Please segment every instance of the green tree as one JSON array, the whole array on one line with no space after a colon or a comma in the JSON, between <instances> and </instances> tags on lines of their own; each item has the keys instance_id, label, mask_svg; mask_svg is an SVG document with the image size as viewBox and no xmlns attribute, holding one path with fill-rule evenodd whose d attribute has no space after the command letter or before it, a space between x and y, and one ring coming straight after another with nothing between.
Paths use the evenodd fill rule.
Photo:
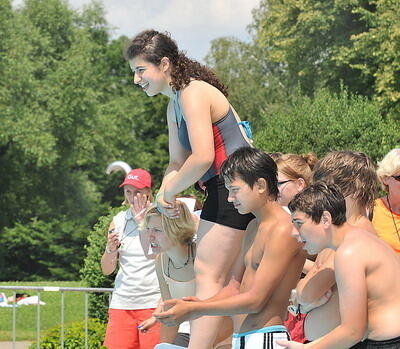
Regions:
<instances>
[{"instance_id":1,"label":"green tree","mask_svg":"<svg viewBox=\"0 0 400 349\"><path fill-rule=\"evenodd\" d=\"M242 42L234 38L220 38L212 41L211 47L206 57L206 63L213 69L228 88L230 102L240 115L241 119L250 121L256 130L259 123L259 116L265 108L270 108L286 99L287 95L279 82L276 67L260 58L263 53L253 44Z\"/></svg>"},{"instance_id":2,"label":"green tree","mask_svg":"<svg viewBox=\"0 0 400 349\"><path fill-rule=\"evenodd\" d=\"M82 234L75 238L72 230L52 222L68 222L70 227L79 227L80 232L89 231L99 215L103 214L111 201L115 205L120 197L115 198L122 175L118 173L110 178L104 172L110 161L125 160L133 167L143 167L150 170L155 176L156 186L160 179L167 160L167 139L165 115L166 101L162 98L143 98L143 92L127 81L129 67L122 57L122 46L126 38L110 42L102 6L96 2L86 7L81 14L71 9L65 0L27 0L20 9L12 9L10 1L0 0L0 35L0 70L2 77L0 84L0 198L0 232L21 231L21 227L26 226L23 235L38 236L36 227L31 221L53 224L48 229L58 229L55 235L65 233L65 240L50 240L57 250L58 262L62 267L61 256L68 261L67 252L75 255L80 261L74 261L73 266L64 273L51 268L38 268L36 273L24 274L24 278L42 278L51 275L72 278L71 270L78 270L83 257L80 251L87 235ZM5 247L2 251L6 260L10 259L15 252ZM24 250L27 242L19 238L14 248ZM65 245L72 247L66 252L62 252ZM19 261L13 262L17 270Z\"/></svg>"},{"instance_id":3,"label":"green tree","mask_svg":"<svg viewBox=\"0 0 400 349\"><path fill-rule=\"evenodd\" d=\"M391 0L378 0L376 1L370 1L371 8L359 8L354 11L356 12L364 22L368 23L368 30L351 36L352 46L344 49L337 55L337 60L347 65L353 69L359 70L364 77L374 77L375 81L374 86L374 97L385 110L392 110L393 115L397 116L397 120L400 120L399 116L400 110L400 57L399 53L400 49L400 2Z\"/></svg>"},{"instance_id":4,"label":"green tree","mask_svg":"<svg viewBox=\"0 0 400 349\"><path fill-rule=\"evenodd\" d=\"M400 2L393 0L364 0L344 1L330 0L324 1L302 0L281 1L277 0L263 0L254 14L253 30L255 42L265 53L259 58L280 64L285 86L295 86L299 83L303 91L310 95L318 88L326 87L333 91L339 92L341 81L352 92L377 99L386 111L393 110L395 114L399 107L400 93L400 59L398 53L400 45Z\"/></svg>"},{"instance_id":5,"label":"green tree","mask_svg":"<svg viewBox=\"0 0 400 349\"><path fill-rule=\"evenodd\" d=\"M370 7L369 2L365 0L343 1L329 0L325 1L299 0L284 1L276 0L262 0L258 9L254 13L254 22L252 26L255 36L255 41L264 51L264 59L280 64L281 70L285 77L285 86L295 86L299 83L304 92L311 93L318 87L328 87L338 91L341 79L351 91L368 95L372 95L373 77L362 75L358 69L354 69L338 60L337 56L344 49L352 46L351 36L368 30L367 24L355 10Z\"/></svg>"},{"instance_id":6,"label":"green tree","mask_svg":"<svg viewBox=\"0 0 400 349\"><path fill-rule=\"evenodd\" d=\"M87 38L87 34L74 31L71 20L59 21L60 16L71 17L71 11L60 1L27 1L26 8L15 14L14 20L10 24L10 36L6 42L8 53L3 57L4 66L1 90L2 102L1 145L4 150L0 159L2 165L1 202L2 206L0 226L9 226L17 221L26 222L32 217L49 218L62 214L88 223L88 219L97 217L101 209L100 197L87 180L87 174L77 166L93 161L93 144L102 142L91 131L96 119L95 110L97 101L93 85L95 81L95 69L90 61L91 43ZM54 39L49 32L50 24L46 25L45 20L60 22L55 26ZM62 35L58 32L69 32L69 40L62 40ZM75 197L70 194L80 193Z\"/></svg>"},{"instance_id":7,"label":"green tree","mask_svg":"<svg viewBox=\"0 0 400 349\"><path fill-rule=\"evenodd\" d=\"M2 267L1 280L68 280L75 279L82 265L82 261L85 255L85 250L81 247L85 244L86 238L86 227L76 223L61 218L46 221L33 219L29 222L24 224L18 223L12 228L5 228L0 249L0 259ZM75 246L81 246L80 250Z\"/></svg>"}]
</instances>

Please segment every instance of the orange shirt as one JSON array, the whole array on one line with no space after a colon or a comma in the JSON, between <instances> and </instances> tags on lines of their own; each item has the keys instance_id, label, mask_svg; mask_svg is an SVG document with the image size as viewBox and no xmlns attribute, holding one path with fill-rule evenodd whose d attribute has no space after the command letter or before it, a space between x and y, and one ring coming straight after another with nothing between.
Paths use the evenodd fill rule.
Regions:
<instances>
[{"instance_id":1,"label":"orange shirt","mask_svg":"<svg viewBox=\"0 0 400 349\"><path fill-rule=\"evenodd\" d=\"M372 223L376 231L378 236L390 245L396 252L400 254L400 239L396 232L396 228L392 218L394 218L397 228L397 229L400 236L400 214L395 213L391 213L389 209L386 205L382 198L380 198L375 200L374 205L373 216Z\"/></svg>"}]
</instances>

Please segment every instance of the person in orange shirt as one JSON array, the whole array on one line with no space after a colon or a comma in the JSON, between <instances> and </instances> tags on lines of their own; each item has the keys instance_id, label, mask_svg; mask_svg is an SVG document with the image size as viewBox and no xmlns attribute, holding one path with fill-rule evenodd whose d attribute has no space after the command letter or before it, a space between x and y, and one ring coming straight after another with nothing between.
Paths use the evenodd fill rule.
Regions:
<instances>
[{"instance_id":1,"label":"person in orange shirt","mask_svg":"<svg viewBox=\"0 0 400 349\"><path fill-rule=\"evenodd\" d=\"M377 235L390 245L396 252L400 254L400 147L392 150L379 162L377 172L378 177L386 194L385 196L375 200L374 205L372 222L377 233Z\"/></svg>"}]
</instances>

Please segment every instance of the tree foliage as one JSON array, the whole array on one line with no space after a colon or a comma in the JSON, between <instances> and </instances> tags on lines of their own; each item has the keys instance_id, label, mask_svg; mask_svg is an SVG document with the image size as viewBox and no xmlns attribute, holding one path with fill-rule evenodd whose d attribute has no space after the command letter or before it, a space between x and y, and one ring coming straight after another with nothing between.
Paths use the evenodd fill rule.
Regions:
<instances>
[{"instance_id":1,"label":"tree foliage","mask_svg":"<svg viewBox=\"0 0 400 349\"><path fill-rule=\"evenodd\" d=\"M352 46L342 50L338 56L338 61L341 61L353 69L359 70L364 77L374 77L374 97L386 111L391 111L393 116L397 116L397 120L400 120L398 116L400 111L400 57L399 53L400 49L400 2L391 0L379 0L375 1L370 1L373 11L367 8L359 8L354 10L364 22L368 24L368 30L351 36Z\"/></svg>"},{"instance_id":2,"label":"tree foliage","mask_svg":"<svg viewBox=\"0 0 400 349\"><path fill-rule=\"evenodd\" d=\"M71 226L79 226L81 231L89 231L99 215L105 212L108 205L118 203L118 185L123 178L121 173L109 177L104 173L108 163L117 160L124 160L134 167L143 167L155 174L155 184L159 183L167 160L166 103L164 98L143 98L143 92L126 79L132 74L121 53L126 38L110 41L101 4L94 2L79 13L71 8L65 0L27 0L20 8L12 9L10 1L0 0L0 71L2 78L0 82L0 196L0 233L12 232L15 226L15 235L36 235L37 228L32 222L52 223L63 220L70 221ZM79 267L75 266L63 275L54 270L49 277L48 269L38 268L36 272L30 268L30 274L15 274L26 279L65 277L76 279ZM65 236L75 247L69 252L82 260L82 245L85 240L75 241L72 233ZM3 246L0 252L9 260L14 252ZM14 260L15 268L26 269L24 264ZM14 247L23 250L26 246L26 241L18 240L21 244ZM66 233L61 228L58 234ZM72 278L71 270L76 270Z\"/></svg>"},{"instance_id":3,"label":"tree foliage","mask_svg":"<svg viewBox=\"0 0 400 349\"><path fill-rule=\"evenodd\" d=\"M8 267L0 279L76 279L83 263L84 245L91 230L84 273L89 285L104 287L108 281L99 274L99 261L104 245L102 235L109 207L119 206L122 196L118 186L123 176L120 172L107 177L105 170L109 163L116 160L126 161L133 167L143 167L154 175L155 189L159 185L168 161L166 111L167 97L148 98L130 80L132 74L121 53L128 38L110 39L101 1L94 1L78 12L70 7L67 0L26 0L19 8L13 8L10 0L0 0L0 234L4 237L0 250L1 263ZM261 0L249 28L253 41L247 44L231 37L214 39L206 61L229 87L230 101L243 119L252 122L256 137L256 145L270 151L303 153L312 149L321 156L331 149L363 150L377 160L391 148L399 144L400 56L400 2L392 0ZM98 216L104 216L97 227L92 230ZM104 308L99 307L98 318L104 316Z\"/></svg>"},{"instance_id":4,"label":"tree foliage","mask_svg":"<svg viewBox=\"0 0 400 349\"><path fill-rule=\"evenodd\" d=\"M258 9L254 11L254 21L252 25L256 44L264 50L262 59L279 64L283 75L285 86L295 86L299 83L304 92L311 94L318 88L327 87L333 91L339 92L341 81L346 85L350 92L376 98L383 107L397 110L399 103L399 59L398 50L400 42L400 2L391 0L329 0L325 1L299 0L282 1L278 0L262 0Z\"/></svg>"},{"instance_id":5,"label":"tree foliage","mask_svg":"<svg viewBox=\"0 0 400 349\"><path fill-rule=\"evenodd\" d=\"M78 223L62 218L50 220L43 220L33 219L29 222L24 224L18 223L11 228L5 228L2 238L2 244L0 258L0 262L3 267L1 278L5 280L72 280L76 278L82 265L82 261L85 255L85 251L82 247L86 241L86 227Z\"/></svg>"},{"instance_id":6,"label":"tree foliage","mask_svg":"<svg viewBox=\"0 0 400 349\"><path fill-rule=\"evenodd\" d=\"M228 86L229 100L239 114L242 120L246 120L251 122L255 130L258 130L259 120L259 116L265 108L275 108L275 106L283 103L288 97L288 91L282 89L282 84L280 83L279 74L276 64L260 59L262 52L257 46L247 43L242 42L234 38L220 38L214 40L206 57L206 63L216 71L220 79Z\"/></svg>"}]
</instances>

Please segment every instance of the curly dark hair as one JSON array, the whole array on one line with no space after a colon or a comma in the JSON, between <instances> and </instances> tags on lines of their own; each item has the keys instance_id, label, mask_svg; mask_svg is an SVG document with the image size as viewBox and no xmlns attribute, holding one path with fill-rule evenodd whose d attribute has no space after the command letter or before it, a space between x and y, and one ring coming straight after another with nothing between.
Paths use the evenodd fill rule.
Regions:
<instances>
[{"instance_id":1,"label":"curly dark hair","mask_svg":"<svg viewBox=\"0 0 400 349\"><path fill-rule=\"evenodd\" d=\"M184 52L180 51L176 43L167 32L161 33L155 30L146 30L134 36L125 50L124 55L126 60L130 60L140 55L147 61L156 65L160 65L162 57L167 57L172 64L171 75L171 85L174 91L180 90L189 84L192 79L204 81L212 85L222 92L226 96L228 96L226 87L210 69L196 61L187 57Z\"/></svg>"}]
</instances>

